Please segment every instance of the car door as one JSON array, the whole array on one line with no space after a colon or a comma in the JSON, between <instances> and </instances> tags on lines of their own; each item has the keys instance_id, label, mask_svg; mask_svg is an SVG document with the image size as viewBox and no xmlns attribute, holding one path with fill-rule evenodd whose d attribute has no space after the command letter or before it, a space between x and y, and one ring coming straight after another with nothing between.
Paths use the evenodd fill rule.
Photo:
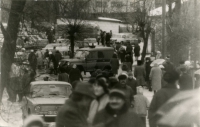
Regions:
<instances>
[{"instance_id":1,"label":"car door","mask_svg":"<svg viewBox=\"0 0 200 127\"><path fill-rule=\"evenodd\" d=\"M97 55L98 59L97 62L97 66L99 69L103 69L107 64L108 63L108 59L106 59L106 55L109 55L103 52L106 52L104 51L97 51ZM109 61L110 61L110 60L109 59Z\"/></svg>"},{"instance_id":2,"label":"car door","mask_svg":"<svg viewBox=\"0 0 200 127\"><path fill-rule=\"evenodd\" d=\"M86 68L87 70L85 71L90 72L94 71L95 67L97 63L97 52L95 51L90 51L85 60L86 60Z\"/></svg>"}]
</instances>

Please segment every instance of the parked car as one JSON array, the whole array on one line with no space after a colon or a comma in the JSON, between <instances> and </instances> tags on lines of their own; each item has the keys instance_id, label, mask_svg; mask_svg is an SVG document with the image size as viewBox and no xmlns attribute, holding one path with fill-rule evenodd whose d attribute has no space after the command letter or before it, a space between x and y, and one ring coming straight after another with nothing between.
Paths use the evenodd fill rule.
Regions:
<instances>
[{"instance_id":1,"label":"parked car","mask_svg":"<svg viewBox=\"0 0 200 127\"><path fill-rule=\"evenodd\" d=\"M33 81L35 82L31 82L30 87L29 94L25 97L23 97L22 102L22 115L23 119L27 117L28 115L32 114L36 115L41 116L44 118L45 122L55 122L55 120L57 113L59 109L65 102L69 97L72 88L70 84L66 82L54 81Z\"/></svg>"},{"instance_id":2,"label":"parked car","mask_svg":"<svg viewBox=\"0 0 200 127\"><path fill-rule=\"evenodd\" d=\"M134 42L135 43L138 41L137 36L131 33L119 33L117 34L113 34L111 39L111 43L114 44L117 42L123 42L124 45L126 45L126 42L130 42L132 46L133 44L134 46Z\"/></svg>"},{"instance_id":3,"label":"parked car","mask_svg":"<svg viewBox=\"0 0 200 127\"><path fill-rule=\"evenodd\" d=\"M42 49L43 54L46 50L47 49L50 51L52 51L55 46L57 51L58 49L64 57L69 55L69 50L70 44L62 43L54 43L46 45L46 47ZM75 45L74 50L75 51L80 48Z\"/></svg>"},{"instance_id":4,"label":"parked car","mask_svg":"<svg viewBox=\"0 0 200 127\"><path fill-rule=\"evenodd\" d=\"M59 64L59 67L65 67L68 72L70 68L73 64L76 64L78 69L82 72L88 72L93 73L95 68L103 69L105 66L110 65L110 60L112 57L114 52L114 48L110 47L98 47L94 48L82 48L77 50L73 59L62 59Z\"/></svg>"}]
</instances>

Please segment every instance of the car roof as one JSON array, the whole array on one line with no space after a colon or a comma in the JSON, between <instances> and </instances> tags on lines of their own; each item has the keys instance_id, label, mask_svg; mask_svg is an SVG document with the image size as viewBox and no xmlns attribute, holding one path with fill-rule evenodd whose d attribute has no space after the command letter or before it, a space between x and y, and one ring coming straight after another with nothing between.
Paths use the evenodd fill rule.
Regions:
<instances>
[{"instance_id":1,"label":"car roof","mask_svg":"<svg viewBox=\"0 0 200 127\"><path fill-rule=\"evenodd\" d=\"M70 85L71 87L71 84L66 82L58 81L33 81L35 82L31 82L31 86L38 85L56 85L54 84L59 85Z\"/></svg>"},{"instance_id":2,"label":"car roof","mask_svg":"<svg viewBox=\"0 0 200 127\"><path fill-rule=\"evenodd\" d=\"M109 50L114 50L114 48L110 47L100 47L92 48L86 47L88 48L82 48L76 51L88 50L89 51L96 51Z\"/></svg>"}]
</instances>

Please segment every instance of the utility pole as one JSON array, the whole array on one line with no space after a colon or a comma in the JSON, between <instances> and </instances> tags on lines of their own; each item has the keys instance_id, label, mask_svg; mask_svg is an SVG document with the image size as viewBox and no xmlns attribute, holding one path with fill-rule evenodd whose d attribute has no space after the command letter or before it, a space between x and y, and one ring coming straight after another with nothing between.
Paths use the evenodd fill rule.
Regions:
<instances>
[{"instance_id":1,"label":"utility pole","mask_svg":"<svg viewBox=\"0 0 200 127\"><path fill-rule=\"evenodd\" d=\"M161 56L165 57L166 55L166 48L165 35L165 31L166 25L165 27L166 21L166 0L162 0L162 53L163 55Z\"/></svg>"}]
</instances>

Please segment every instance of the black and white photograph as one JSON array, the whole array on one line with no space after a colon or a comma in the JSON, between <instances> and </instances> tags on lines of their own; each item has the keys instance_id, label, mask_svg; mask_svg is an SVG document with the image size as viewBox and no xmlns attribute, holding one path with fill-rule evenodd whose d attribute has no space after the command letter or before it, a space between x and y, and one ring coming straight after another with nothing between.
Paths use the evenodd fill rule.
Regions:
<instances>
[{"instance_id":1,"label":"black and white photograph","mask_svg":"<svg viewBox=\"0 0 200 127\"><path fill-rule=\"evenodd\" d=\"M0 0L0 127L200 127L200 0Z\"/></svg>"}]
</instances>

